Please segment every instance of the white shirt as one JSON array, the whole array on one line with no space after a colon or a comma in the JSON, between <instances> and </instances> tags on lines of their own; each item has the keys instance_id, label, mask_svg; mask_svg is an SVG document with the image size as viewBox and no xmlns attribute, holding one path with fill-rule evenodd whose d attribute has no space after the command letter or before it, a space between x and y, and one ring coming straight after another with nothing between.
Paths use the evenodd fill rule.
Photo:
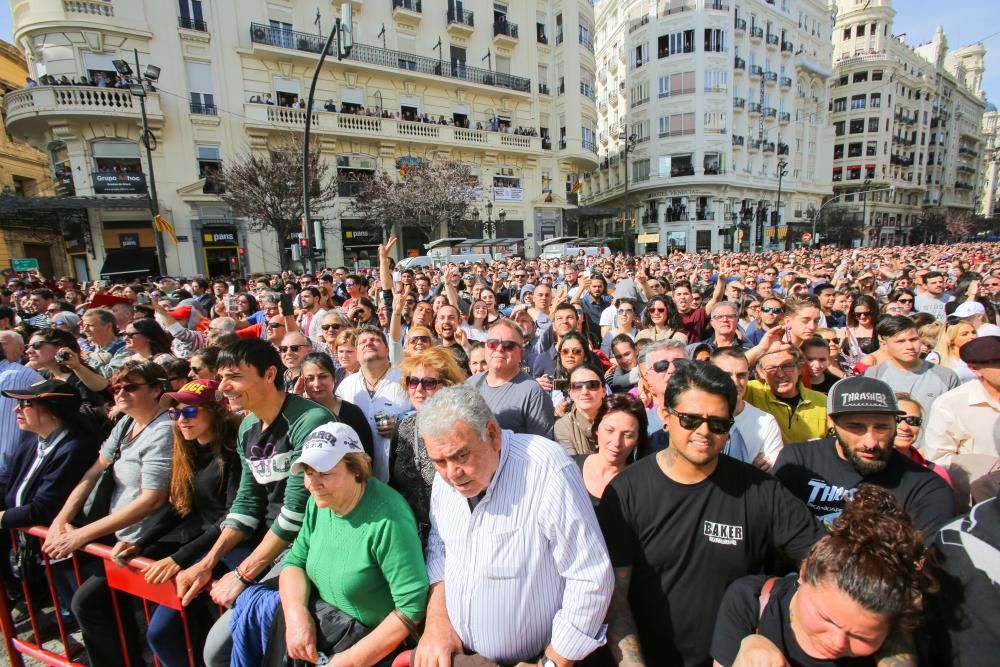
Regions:
<instances>
[{"instance_id":1,"label":"white shirt","mask_svg":"<svg viewBox=\"0 0 1000 667\"><path fill-rule=\"evenodd\" d=\"M375 454L373 464L375 475L382 481L387 482L389 475L389 451L391 439L380 437L373 416L378 412L384 412L398 420L413 409L407 393L400 384L401 372L399 368L391 368L379 382L373 395L369 394L364 377L361 371L348 375L339 385L336 392L338 397L359 407L368 419L372 434Z\"/></svg>"},{"instance_id":2,"label":"white shirt","mask_svg":"<svg viewBox=\"0 0 1000 667\"><path fill-rule=\"evenodd\" d=\"M924 435L925 441L925 456L929 461L947 467L955 456L972 454L996 457L1000 452L1000 441L996 435L1000 430L1000 403L992 399L983 388L981 380L966 383L939 396L933 403Z\"/></svg>"},{"instance_id":3,"label":"white shirt","mask_svg":"<svg viewBox=\"0 0 1000 667\"><path fill-rule=\"evenodd\" d=\"M550 642L557 653L570 660L580 660L605 643L604 619L613 589L613 576L607 549L579 470L559 444L541 437L503 431L499 466L482 500L472 511L467 500L437 474L433 483L430 510L431 529L426 556L430 584L444 580L448 617L465 647L503 665L537 658Z\"/></svg>"},{"instance_id":4,"label":"white shirt","mask_svg":"<svg viewBox=\"0 0 1000 667\"><path fill-rule=\"evenodd\" d=\"M750 462L755 462L759 457L768 463L766 470L770 471L783 447L783 443L780 428L775 419L772 415L761 410L744 401L744 409L734 417L736 426L744 440Z\"/></svg>"}]
</instances>

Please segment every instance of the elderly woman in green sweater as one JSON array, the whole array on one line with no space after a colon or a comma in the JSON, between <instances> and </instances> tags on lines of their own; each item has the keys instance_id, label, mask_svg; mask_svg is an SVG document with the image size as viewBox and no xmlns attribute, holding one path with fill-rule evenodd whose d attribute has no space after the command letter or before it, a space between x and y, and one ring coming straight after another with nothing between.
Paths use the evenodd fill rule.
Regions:
<instances>
[{"instance_id":1,"label":"elderly woman in green sweater","mask_svg":"<svg viewBox=\"0 0 1000 667\"><path fill-rule=\"evenodd\" d=\"M322 653L332 660L329 664L374 665L393 653L424 618L429 584L413 512L401 495L371 475L371 463L356 432L344 423L329 423L314 430L304 444L301 457L292 465L292 474L304 474L304 485L310 494L301 529L284 561L276 595L265 587L239 599L233 621L234 639L233 665L272 664L276 655L316 663Z\"/></svg>"}]
</instances>

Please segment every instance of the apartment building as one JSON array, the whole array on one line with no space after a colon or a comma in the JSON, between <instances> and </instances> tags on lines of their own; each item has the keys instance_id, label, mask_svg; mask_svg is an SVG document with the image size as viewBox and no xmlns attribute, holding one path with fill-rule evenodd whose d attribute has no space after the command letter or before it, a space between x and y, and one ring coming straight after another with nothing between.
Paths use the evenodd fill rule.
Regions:
<instances>
[{"instance_id":1,"label":"apartment building","mask_svg":"<svg viewBox=\"0 0 1000 667\"><path fill-rule=\"evenodd\" d=\"M982 140L983 152L983 163L981 175L981 183L977 214L985 218L992 218L1000 213L1000 114L994 104L987 104L983 119L983 136Z\"/></svg>"},{"instance_id":2,"label":"apartment building","mask_svg":"<svg viewBox=\"0 0 1000 667\"><path fill-rule=\"evenodd\" d=\"M482 195L474 204L485 220L490 201L498 238L525 239L517 248L533 253L539 241L562 233L564 212L577 197L572 185L597 166L593 10L589 3L565 0L530 3L484 0L338 0L320 5L289 0L12 0L15 42L27 57L31 75L43 84L11 93L5 102L7 131L49 152L54 168L71 179L72 195L56 205L75 206L87 222L77 245L80 277L150 269L157 261L147 196L150 189L138 102L127 88L114 88L119 58L143 73L151 65L159 68L157 80L144 99L155 146L152 162L160 211L174 226L179 243L164 240L167 272L187 275L276 270L290 255L297 235L278 240L273 233L252 231L221 202L211 177L225 162L249 151L262 152L303 132L309 86L327 35L345 3L351 6L353 48L344 60L330 54L320 74L312 116L312 144L337 173L341 196L336 206L313 214L324 222L325 263L364 267L376 262L380 231L351 215L351 196L360 175L383 169L393 173L408 162L450 159L466 161L479 179ZM403 252L419 252L424 239L401 219L397 226Z\"/></svg>"},{"instance_id":3,"label":"apartment building","mask_svg":"<svg viewBox=\"0 0 1000 667\"><path fill-rule=\"evenodd\" d=\"M602 233L633 232L630 220L635 219L637 251L702 250L781 248L798 243L831 189L829 167L833 148L827 96L830 75L832 17L825 3L811 0L724 1L720 0L626 1L597 3L598 111L600 167L584 177L582 202L596 211L590 224Z\"/></svg>"},{"instance_id":4,"label":"apartment building","mask_svg":"<svg viewBox=\"0 0 1000 667\"><path fill-rule=\"evenodd\" d=\"M981 88L985 50L980 44L949 52L946 36L940 26L929 43L912 48L891 30L895 11L890 0L874 0L862 4L851 0L838 0L838 11L834 33L834 79L831 91L831 117L835 130L832 176L837 204L863 216L864 243L881 245L923 240L919 224L927 215L964 216L974 214L981 169L982 152L981 129L985 102Z\"/></svg>"}]
</instances>

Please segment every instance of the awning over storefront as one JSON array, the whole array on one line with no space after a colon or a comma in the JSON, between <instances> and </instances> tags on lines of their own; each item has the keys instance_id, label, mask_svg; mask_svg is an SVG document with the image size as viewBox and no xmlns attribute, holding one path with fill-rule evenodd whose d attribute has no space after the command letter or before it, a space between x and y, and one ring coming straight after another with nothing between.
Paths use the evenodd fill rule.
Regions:
<instances>
[{"instance_id":1,"label":"awning over storefront","mask_svg":"<svg viewBox=\"0 0 1000 667\"><path fill-rule=\"evenodd\" d=\"M100 277L112 279L132 275L153 274L157 272L157 260L155 250L150 248L123 248L121 249L110 249L106 251L106 257L100 272Z\"/></svg>"},{"instance_id":2,"label":"awning over storefront","mask_svg":"<svg viewBox=\"0 0 1000 667\"><path fill-rule=\"evenodd\" d=\"M0 211L37 210L94 208L98 209L133 210L149 209L150 201L148 197L89 197L83 196L61 197L31 197L7 196L0 198Z\"/></svg>"}]
</instances>

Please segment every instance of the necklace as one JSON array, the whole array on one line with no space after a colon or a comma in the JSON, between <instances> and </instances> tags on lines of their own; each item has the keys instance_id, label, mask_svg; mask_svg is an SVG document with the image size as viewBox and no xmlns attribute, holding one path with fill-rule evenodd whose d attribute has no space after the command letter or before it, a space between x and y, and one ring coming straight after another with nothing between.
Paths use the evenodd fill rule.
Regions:
<instances>
[{"instance_id":1,"label":"necklace","mask_svg":"<svg viewBox=\"0 0 1000 667\"><path fill-rule=\"evenodd\" d=\"M370 398L373 399L381 382L385 377L391 368L391 365L380 375L378 379L373 382L369 382L368 378L365 376L362 370L362 376L364 380L366 390Z\"/></svg>"}]
</instances>

